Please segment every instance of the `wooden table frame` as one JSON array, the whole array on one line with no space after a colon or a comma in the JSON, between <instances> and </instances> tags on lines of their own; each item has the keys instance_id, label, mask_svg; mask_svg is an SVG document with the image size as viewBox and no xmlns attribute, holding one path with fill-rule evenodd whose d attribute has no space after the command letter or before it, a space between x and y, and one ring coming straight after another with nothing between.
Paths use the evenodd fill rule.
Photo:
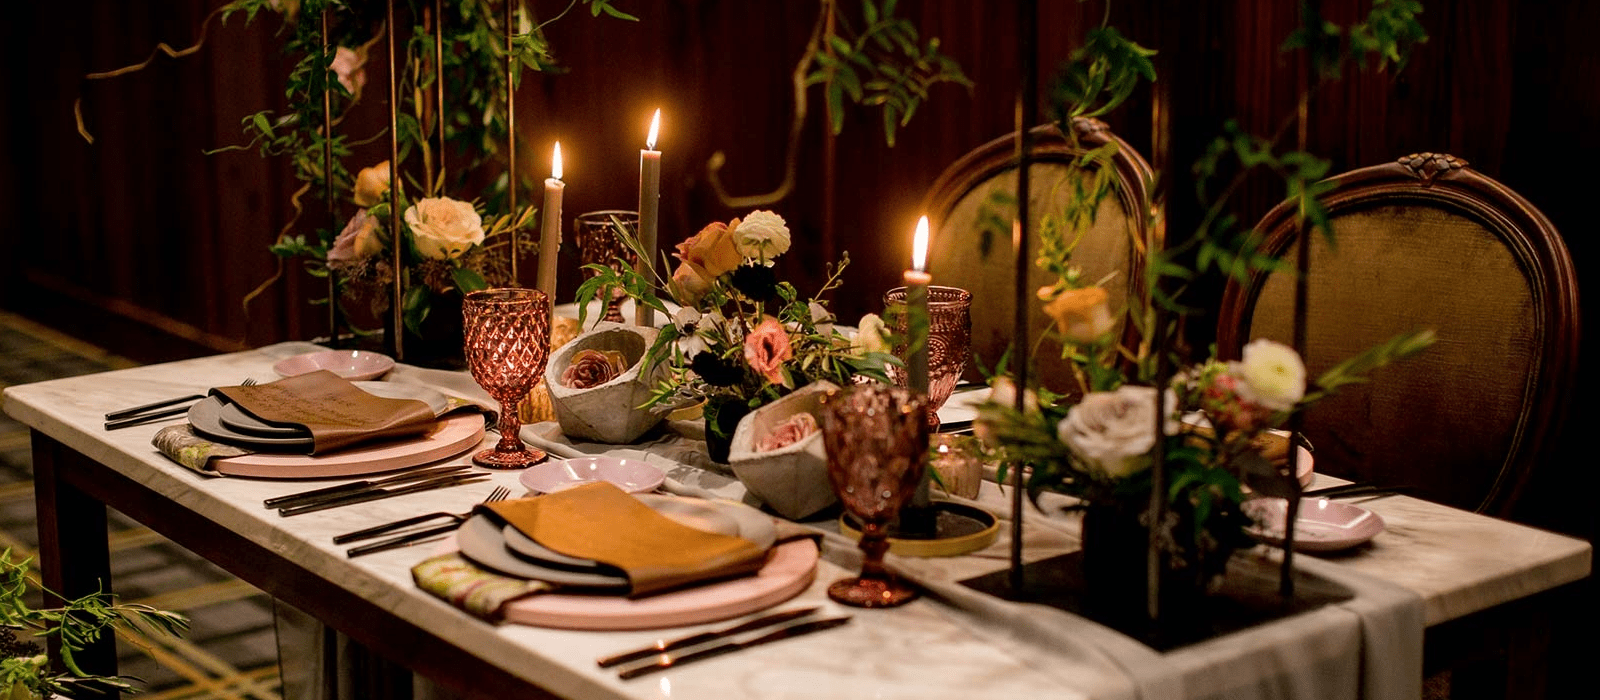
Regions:
<instances>
[{"instance_id":1,"label":"wooden table frame","mask_svg":"<svg viewBox=\"0 0 1600 700\"><path fill-rule=\"evenodd\" d=\"M311 573L299 565L180 505L36 430L31 434L39 537L39 560L44 586L70 599L111 589L106 507L112 507L277 599L307 612L388 660L408 668L454 692L475 698L556 698L552 694ZM75 657L81 668L91 673L115 675L117 664L114 635L105 635ZM116 698L120 694L113 690L96 695L79 691L81 697ZM463 624L485 624L465 618Z\"/></svg>"}]
</instances>

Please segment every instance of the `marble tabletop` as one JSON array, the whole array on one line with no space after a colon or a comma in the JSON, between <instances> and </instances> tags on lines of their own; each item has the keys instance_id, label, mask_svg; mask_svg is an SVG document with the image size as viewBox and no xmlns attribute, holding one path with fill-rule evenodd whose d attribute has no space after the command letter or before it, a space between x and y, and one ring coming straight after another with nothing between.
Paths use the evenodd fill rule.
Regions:
<instances>
[{"instance_id":1,"label":"marble tabletop","mask_svg":"<svg viewBox=\"0 0 1600 700\"><path fill-rule=\"evenodd\" d=\"M850 546L829 542L814 583L787 606L818 605L827 613L855 615L853 623L823 634L796 639L635 681L623 681L593 664L596 657L698 629L620 632L575 631L483 623L416 589L409 567L439 549L437 544L400 549L351 560L331 540L332 535L419 512L467 510L498 484L523 493L515 472L492 473L490 481L286 518L262 507L262 499L309 488L309 483L205 476L173 463L151 447L150 439L166 422L105 432L100 425L107 411L225 385L276 378L270 367L278 360L321 348L305 343L284 343L250 351L5 388L3 409L18 420L203 517L424 628L448 642L563 697L636 698L775 698L853 695L885 698L1144 697L1283 697L1355 697L1359 692L1360 623L1345 610L1308 613L1295 623L1159 655L1090 622L1031 614L1027 606L1002 607L961 592L939 593L891 611L846 609L827 600L826 585L853 573ZM1428 626L1587 577L1592 549L1587 542L1398 495L1364 504L1384 517L1388 528L1370 544L1349 555L1312 559L1311 567L1419 600ZM895 562L938 583L1004 567L1009 544L1004 532L996 544L967 558ZM1336 658L1300 658L1307 668L1275 683L1254 679L1236 659L1270 656L1294 638L1302 649L1356 649ZM1059 518L1027 518L1030 557L1037 558L1076 548L1075 523ZM388 380L425 383L471 398L487 400L469 379L400 365ZM1006 500L990 482L978 500L994 505ZM1317 677L1340 677L1337 681L1309 683ZM1248 556L1271 557L1264 547ZM1061 635L1063 625L1082 634Z\"/></svg>"}]
</instances>

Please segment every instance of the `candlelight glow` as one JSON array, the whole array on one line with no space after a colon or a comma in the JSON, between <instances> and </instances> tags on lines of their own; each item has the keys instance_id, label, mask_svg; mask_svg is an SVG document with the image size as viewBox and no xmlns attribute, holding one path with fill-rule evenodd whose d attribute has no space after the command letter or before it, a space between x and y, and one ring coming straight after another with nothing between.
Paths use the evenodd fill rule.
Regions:
<instances>
[{"instance_id":1,"label":"candlelight glow","mask_svg":"<svg viewBox=\"0 0 1600 700\"><path fill-rule=\"evenodd\" d=\"M929 241L929 224L928 219L925 215L920 217L915 231L913 245L913 268L920 272L925 271L926 258Z\"/></svg>"},{"instance_id":2,"label":"candlelight glow","mask_svg":"<svg viewBox=\"0 0 1600 700\"><path fill-rule=\"evenodd\" d=\"M659 130L661 114L659 107L655 112L649 130L647 140L647 149L654 150Z\"/></svg>"},{"instance_id":3,"label":"candlelight glow","mask_svg":"<svg viewBox=\"0 0 1600 700\"><path fill-rule=\"evenodd\" d=\"M559 141L556 141L554 145L552 172L552 178L559 180L563 178L563 165L561 151Z\"/></svg>"}]
</instances>

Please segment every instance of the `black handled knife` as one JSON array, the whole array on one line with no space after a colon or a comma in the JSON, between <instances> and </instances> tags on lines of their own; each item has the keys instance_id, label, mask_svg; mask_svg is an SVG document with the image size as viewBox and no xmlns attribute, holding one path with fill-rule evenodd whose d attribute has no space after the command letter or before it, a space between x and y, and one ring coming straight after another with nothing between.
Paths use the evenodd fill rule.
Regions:
<instances>
[{"instance_id":1,"label":"black handled knife","mask_svg":"<svg viewBox=\"0 0 1600 700\"><path fill-rule=\"evenodd\" d=\"M849 616L818 620L792 625L744 642L732 641L702 650L667 658L657 662L625 669L619 673L619 677L625 680L698 661L765 644L837 627L851 621Z\"/></svg>"},{"instance_id":2,"label":"black handled knife","mask_svg":"<svg viewBox=\"0 0 1600 700\"><path fill-rule=\"evenodd\" d=\"M321 500L344 494L360 492L376 487L420 480L468 469L471 465L466 463L421 469L379 479L357 481L344 484L289 494L267 499L263 501L265 508L275 508L288 507L306 502Z\"/></svg>"},{"instance_id":3,"label":"black handled knife","mask_svg":"<svg viewBox=\"0 0 1600 700\"><path fill-rule=\"evenodd\" d=\"M279 509L280 516L288 517L311 512L387 498L395 496L466 484L476 483L490 478L488 474L478 473L457 473L434 478L413 484L399 487L385 488L338 496L332 498Z\"/></svg>"},{"instance_id":4,"label":"black handled knife","mask_svg":"<svg viewBox=\"0 0 1600 700\"><path fill-rule=\"evenodd\" d=\"M819 608L815 606L776 613L753 619L740 624L720 629L696 634L642 648L636 650L598 659L597 663L602 668L607 668L648 657L693 646L793 620L811 614Z\"/></svg>"}]
</instances>

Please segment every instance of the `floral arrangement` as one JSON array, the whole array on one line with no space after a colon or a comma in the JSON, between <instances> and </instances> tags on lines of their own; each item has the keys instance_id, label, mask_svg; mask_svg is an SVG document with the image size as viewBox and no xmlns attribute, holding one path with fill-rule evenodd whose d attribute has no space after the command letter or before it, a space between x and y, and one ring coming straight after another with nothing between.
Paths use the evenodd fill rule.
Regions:
<instances>
[{"instance_id":1,"label":"floral arrangement","mask_svg":"<svg viewBox=\"0 0 1600 700\"><path fill-rule=\"evenodd\" d=\"M1037 292L1050 323L1044 333L1056 337L1073 371L1072 387L1027 386L1019 405L1017 389L1008 378L996 378L990 401L979 407L975 430L1002 463L1001 480L1009 468L1027 465L1026 489L1035 502L1045 490L1075 496L1091 516L1098 512L1153 531L1171 571L1182 571L1200 588L1219 577L1230 553L1253 542L1245 532L1253 522L1242 506L1250 491L1297 499L1301 487L1284 459L1291 453L1278 430L1289 426L1313 405L1389 363L1422 351L1435 340L1431 329L1401 334L1337 365L1312 380L1295 349L1264 338L1249 343L1239 361L1225 362L1212 355L1194 362L1178 345L1172 321L1194 310L1183 295L1194 281L1210 273L1246 279L1251 272L1282 269L1284 263L1257 253L1258 233L1233 230L1222 199L1205 200L1213 178L1226 162L1237 167L1239 180L1255 168L1279 175L1311 228L1332 239L1321 202L1328 163L1304 152L1275 153L1273 139L1253 137L1230 125L1194 170L1207 211L1199 229L1176 247L1164 249L1154 233L1131 242L1148 256L1143 278L1124 309L1110 308L1107 290L1086 278L1072 262L1073 248L1109 190L1110 150L1093 151L1080 165L1097 165L1061 212L1045 217L1037 265L1059 278ZM1074 56L1055 95L1060 118L1100 114L1115 106L1140 77L1153 79L1148 50L1103 27ZM1349 29L1350 48L1340 61L1372 53L1384 61L1403 55L1420 34L1411 3L1379 0L1366 21ZM1142 572L1145 536L1122 541L1135 552L1126 561ZM1155 484L1162 484L1160 511L1151 508ZM1090 552L1091 525L1085 517L1085 552ZM1340 35L1335 24L1307 23ZM1319 76L1337 75L1319 62Z\"/></svg>"},{"instance_id":2,"label":"floral arrangement","mask_svg":"<svg viewBox=\"0 0 1600 700\"><path fill-rule=\"evenodd\" d=\"M671 322L660 331L645 358L646 367L665 367L648 405L668 410L704 401L708 436L729 438L742 415L819 379L845 386L859 378L888 382L884 367L900 361L888 354L889 344L882 321L873 313L864 318L853 337L840 332L822 297L839 286L849 260L847 253L836 265L830 263L826 281L814 295L804 298L791 283L777 279L773 261L789 249L792 236L783 217L764 209L728 222L714 222L675 246L676 263L669 278L648 279L623 265L621 273L606 265L589 265L594 274L578 290L579 307L586 309L589 301L620 288L638 302L671 316ZM627 248L645 257L631 234L618 223L618 231ZM670 313L661 297L668 296L681 307ZM672 263L663 255L663 268Z\"/></svg>"},{"instance_id":3,"label":"floral arrangement","mask_svg":"<svg viewBox=\"0 0 1600 700\"><path fill-rule=\"evenodd\" d=\"M368 302L372 313L380 318L389 310L395 278L393 246L401 245L401 259L405 268L403 318L408 329L419 335L437 297L454 293L462 294L510 280L508 266L509 230L520 223L503 216L485 229L483 218L474 204L447 197L425 197L408 204L403 192L399 201L403 207L398 238L388 231L390 162L386 161L361 170L356 176L350 201L359 208L324 252L320 246L307 246L302 239L281 242L272 248L278 255L306 257L310 270L337 274L345 300Z\"/></svg>"}]
</instances>

